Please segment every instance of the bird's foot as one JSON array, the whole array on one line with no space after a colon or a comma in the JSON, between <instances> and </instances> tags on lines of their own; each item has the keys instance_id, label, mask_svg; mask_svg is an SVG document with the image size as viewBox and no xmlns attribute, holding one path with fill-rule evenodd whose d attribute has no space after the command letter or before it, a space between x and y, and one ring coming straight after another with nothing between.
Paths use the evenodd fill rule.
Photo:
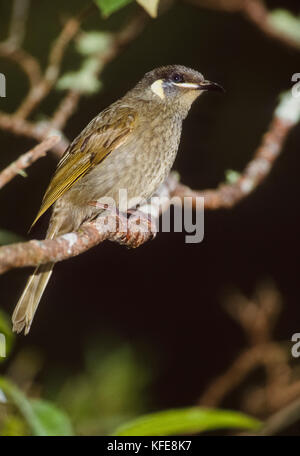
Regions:
<instances>
[{"instance_id":1,"label":"bird's foot","mask_svg":"<svg viewBox=\"0 0 300 456\"><path fill-rule=\"evenodd\" d=\"M125 225L127 228L127 224L130 220L131 227L136 226L136 231L150 232L152 240L156 236L157 232L157 228L155 220L150 214L142 211L137 208L133 208L126 211L128 212L121 212L117 207L110 208L108 204L104 204L97 201L89 201L88 205L101 209L104 211L109 211L113 215L117 217L119 221L119 229L124 230Z\"/></svg>"}]
</instances>

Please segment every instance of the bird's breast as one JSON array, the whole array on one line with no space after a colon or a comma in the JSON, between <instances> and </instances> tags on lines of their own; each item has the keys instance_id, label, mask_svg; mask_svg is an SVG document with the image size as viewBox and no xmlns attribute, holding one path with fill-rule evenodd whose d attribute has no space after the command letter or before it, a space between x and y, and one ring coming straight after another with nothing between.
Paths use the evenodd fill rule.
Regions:
<instances>
[{"instance_id":1,"label":"bird's breast","mask_svg":"<svg viewBox=\"0 0 300 456\"><path fill-rule=\"evenodd\" d=\"M157 117L150 122L141 122L131 140L128 144L123 146L122 153L126 162L125 156L128 154L131 168L130 177L128 181L128 187L132 186L137 189L140 188L141 193L147 193L146 197L150 197L167 176L174 162L177 153L180 140L181 130L181 123L170 119L163 121Z\"/></svg>"},{"instance_id":2,"label":"bird's breast","mask_svg":"<svg viewBox=\"0 0 300 456\"><path fill-rule=\"evenodd\" d=\"M85 199L96 200L105 197L113 198L118 205L119 197L119 190L126 190L129 200L139 201L149 199L168 175L175 159L179 144L181 131L181 122L169 119L162 121L154 117L150 122L139 121L135 129L125 143L114 150L98 165L79 181L74 189L77 201L82 205L86 204Z\"/></svg>"}]
</instances>

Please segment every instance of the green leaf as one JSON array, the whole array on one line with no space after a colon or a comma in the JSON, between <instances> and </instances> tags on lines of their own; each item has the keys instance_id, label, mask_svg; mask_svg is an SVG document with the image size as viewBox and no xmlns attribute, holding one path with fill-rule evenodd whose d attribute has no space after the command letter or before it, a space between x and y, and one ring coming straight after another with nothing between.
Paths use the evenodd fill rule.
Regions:
<instances>
[{"instance_id":1,"label":"green leaf","mask_svg":"<svg viewBox=\"0 0 300 456\"><path fill-rule=\"evenodd\" d=\"M69 436L74 435L70 421L66 414L59 409L51 403L47 401L39 399L40 400L32 400L31 404L34 411L37 415L42 423L44 428L46 431L48 436Z\"/></svg>"},{"instance_id":2,"label":"green leaf","mask_svg":"<svg viewBox=\"0 0 300 456\"><path fill-rule=\"evenodd\" d=\"M4 417L4 420L2 416L1 428L1 432L0 436L10 436L14 437L19 436L24 436L28 435L28 428L26 424L22 418L17 416L14 416L9 414Z\"/></svg>"},{"instance_id":3,"label":"green leaf","mask_svg":"<svg viewBox=\"0 0 300 456\"><path fill-rule=\"evenodd\" d=\"M63 75L58 81L56 87L59 90L65 90L69 89L76 90L82 93L89 94L96 93L101 87L101 81L98 80L97 75L101 67L101 61L96 57L90 57L85 59L80 70L76 72L70 72Z\"/></svg>"},{"instance_id":4,"label":"green leaf","mask_svg":"<svg viewBox=\"0 0 300 456\"><path fill-rule=\"evenodd\" d=\"M156 18L158 13L158 10L159 0L137 0L137 4L138 2L152 18Z\"/></svg>"},{"instance_id":5,"label":"green leaf","mask_svg":"<svg viewBox=\"0 0 300 456\"><path fill-rule=\"evenodd\" d=\"M202 408L198 407L192 407L192 408L168 410L147 415L141 417L131 421L119 427L113 435L120 436L159 436L176 435L198 433L209 430L238 428L241 429L257 429L262 425L259 421L244 414L238 412L215 409Z\"/></svg>"},{"instance_id":6,"label":"green leaf","mask_svg":"<svg viewBox=\"0 0 300 456\"><path fill-rule=\"evenodd\" d=\"M96 4L99 8L103 14L106 17L127 5L128 4L132 2L132 0L94 0Z\"/></svg>"},{"instance_id":7,"label":"green leaf","mask_svg":"<svg viewBox=\"0 0 300 456\"><path fill-rule=\"evenodd\" d=\"M33 409L30 402L26 397L23 392L12 383L6 379L2 377L0 379L0 388L3 392L17 407L29 425L34 435L47 435L45 430L42 424Z\"/></svg>"},{"instance_id":8,"label":"green leaf","mask_svg":"<svg viewBox=\"0 0 300 456\"><path fill-rule=\"evenodd\" d=\"M4 245L17 242L23 242L25 239L23 237L9 231L8 230L0 229L0 245Z\"/></svg>"},{"instance_id":9,"label":"green leaf","mask_svg":"<svg viewBox=\"0 0 300 456\"><path fill-rule=\"evenodd\" d=\"M0 362L4 361L10 353L14 343L15 337L13 333L12 334L10 319L1 309L0 312L0 345L1 343L0 350ZM3 344L3 335L4 337L4 347ZM5 356L4 357L1 355L5 354Z\"/></svg>"},{"instance_id":10,"label":"green leaf","mask_svg":"<svg viewBox=\"0 0 300 456\"><path fill-rule=\"evenodd\" d=\"M0 376L0 389L8 399L15 404L31 429L33 435L40 436L73 435L72 427L67 416L55 406L49 402L40 400L29 400L21 390L10 381Z\"/></svg>"},{"instance_id":11,"label":"green leaf","mask_svg":"<svg viewBox=\"0 0 300 456\"><path fill-rule=\"evenodd\" d=\"M18 174L25 178L29 177L28 176L27 172L24 170L21 169L17 171Z\"/></svg>"},{"instance_id":12,"label":"green leaf","mask_svg":"<svg viewBox=\"0 0 300 456\"><path fill-rule=\"evenodd\" d=\"M228 169L230 170L226 170L225 174L226 182L230 184L233 184L237 182L241 175L240 173L234 170Z\"/></svg>"},{"instance_id":13,"label":"green leaf","mask_svg":"<svg viewBox=\"0 0 300 456\"><path fill-rule=\"evenodd\" d=\"M283 9L277 9L268 15L268 20L272 26L276 28L280 32L282 32L294 39L300 42L300 17L292 14L288 11Z\"/></svg>"},{"instance_id":14,"label":"green leaf","mask_svg":"<svg viewBox=\"0 0 300 456\"><path fill-rule=\"evenodd\" d=\"M89 56L95 54L101 54L107 51L107 49L111 46L112 42L112 34L105 32L92 31L81 34L76 43L76 48L78 52L86 56Z\"/></svg>"},{"instance_id":15,"label":"green leaf","mask_svg":"<svg viewBox=\"0 0 300 456\"><path fill-rule=\"evenodd\" d=\"M287 91L280 94L279 104L277 106L275 112L275 116L278 117L284 121L294 124L298 123L300 120L300 97L294 96L291 91Z\"/></svg>"}]
</instances>

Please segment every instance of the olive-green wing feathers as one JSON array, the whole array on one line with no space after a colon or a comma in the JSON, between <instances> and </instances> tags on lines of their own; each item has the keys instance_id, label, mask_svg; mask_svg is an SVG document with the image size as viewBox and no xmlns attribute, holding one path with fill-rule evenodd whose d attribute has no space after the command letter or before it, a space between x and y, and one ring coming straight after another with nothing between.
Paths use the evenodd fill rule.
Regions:
<instances>
[{"instance_id":1,"label":"olive-green wing feathers","mask_svg":"<svg viewBox=\"0 0 300 456\"><path fill-rule=\"evenodd\" d=\"M66 151L59 163L55 173L44 196L41 207L32 225L33 226L37 221L57 199L63 195L74 183L88 172L95 166L100 164L110 153L122 144L126 142L131 133L136 120L136 114L130 107L119 107L109 108L91 121L78 137L74 140Z\"/></svg>"}]
</instances>

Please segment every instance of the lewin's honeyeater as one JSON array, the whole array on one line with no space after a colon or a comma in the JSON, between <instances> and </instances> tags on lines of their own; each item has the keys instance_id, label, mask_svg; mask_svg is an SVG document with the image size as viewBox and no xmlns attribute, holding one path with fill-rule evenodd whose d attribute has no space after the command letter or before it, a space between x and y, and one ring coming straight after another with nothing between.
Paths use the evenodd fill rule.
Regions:
<instances>
[{"instance_id":1,"label":"lewin's honeyeater","mask_svg":"<svg viewBox=\"0 0 300 456\"><path fill-rule=\"evenodd\" d=\"M198 72L180 65L173 65L158 68L146 74L138 84L123 97L96 116L68 147L60 161L44 196L41 207L33 224L53 205L53 209L47 233L47 239L78 229L84 221L92 219L101 212L101 208L93 206L89 203L104 197L112 197L118 206L119 189L127 189L127 200L134 198L135 203L150 198L167 176L175 159L180 140L182 124L192 104L204 90L223 90L218 84L208 81ZM28 280L26 287L15 308L12 319L14 331L28 333L38 305L52 272L54 264L50 263L38 266Z\"/></svg>"}]
</instances>

